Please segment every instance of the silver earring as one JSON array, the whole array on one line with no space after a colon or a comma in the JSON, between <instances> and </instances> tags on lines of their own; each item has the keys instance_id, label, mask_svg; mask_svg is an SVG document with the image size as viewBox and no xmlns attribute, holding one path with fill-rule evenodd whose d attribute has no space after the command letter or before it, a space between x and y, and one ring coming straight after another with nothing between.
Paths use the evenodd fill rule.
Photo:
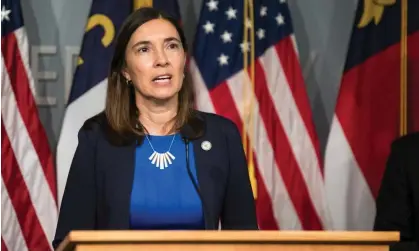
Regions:
<instances>
[{"instance_id":1,"label":"silver earring","mask_svg":"<svg viewBox=\"0 0 419 251\"><path fill-rule=\"evenodd\" d=\"M132 81L127 79L126 81L126 85L129 86L132 82Z\"/></svg>"}]
</instances>

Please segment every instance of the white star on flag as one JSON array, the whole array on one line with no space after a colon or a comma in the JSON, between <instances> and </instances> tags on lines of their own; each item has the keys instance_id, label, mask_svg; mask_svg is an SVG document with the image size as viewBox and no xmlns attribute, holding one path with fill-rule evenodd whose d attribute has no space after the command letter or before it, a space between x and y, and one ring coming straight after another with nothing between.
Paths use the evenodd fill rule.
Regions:
<instances>
[{"instance_id":1,"label":"white star on flag","mask_svg":"<svg viewBox=\"0 0 419 251\"><path fill-rule=\"evenodd\" d=\"M260 10L260 16L262 17L267 15L267 7L266 6L262 6Z\"/></svg>"},{"instance_id":2,"label":"white star on flag","mask_svg":"<svg viewBox=\"0 0 419 251\"><path fill-rule=\"evenodd\" d=\"M228 59L230 58L226 55L222 53L218 58L218 59L220 66L225 65L229 64L228 63Z\"/></svg>"},{"instance_id":3,"label":"white star on flag","mask_svg":"<svg viewBox=\"0 0 419 251\"><path fill-rule=\"evenodd\" d=\"M207 4L208 7L210 11L218 10L218 1L212 0L210 0Z\"/></svg>"},{"instance_id":4,"label":"white star on flag","mask_svg":"<svg viewBox=\"0 0 419 251\"><path fill-rule=\"evenodd\" d=\"M2 5L1 14L1 19L2 23L4 19L5 20L10 21L9 15L11 12L11 10L7 10L4 5L3 7Z\"/></svg>"},{"instance_id":5,"label":"white star on flag","mask_svg":"<svg viewBox=\"0 0 419 251\"><path fill-rule=\"evenodd\" d=\"M208 20L204 26L203 24L203 27L205 31L206 34L211 33L215 32L214 31L214 26L216 25L210 22Z\"/></svg>"},{"instance_id":6,"label":"white star on flag","mask_svg":"<svg viewBox=\"0 0 419 251\"><path fill-rule=\"evenodd\" d=\"M265 30L260 28L259 30L258 28L257 35L260 40L264 38L265 38Z\"/></svg>"},{"instance_id":7,"label":"white star on flag","mask_svg":"<svg viewBox=\"0 0 419 251\"><path fill-rule=\"evenodd\" d=\"M233 7L229 7L230 8L226 11L227 19L229 20L238 18L236 17L237 11L238 10L231 8Z\"/></svg>"},{"instance_id":8,"label":"white star on flag","mask_svg":"<svg viewBox=\"0 0 419 251\"><path fill-rule=\"evenodd\" d=\"M221 36L222 39L224 43L232 42L232 33L227 32L229 31L224 31L224 32Z\"/></svg>"},{"instance_id":9,"label":"white star on flag","mask_svg":"<svg viewBox=\"0 0 419 251\"><path fill-rule=\"evenodd\" d=\"M276 20L278 24L279 25L283 25L285 23L284 18L281 14L282 13L279 13L276 18Z\"/></svg>"}]
</instances>

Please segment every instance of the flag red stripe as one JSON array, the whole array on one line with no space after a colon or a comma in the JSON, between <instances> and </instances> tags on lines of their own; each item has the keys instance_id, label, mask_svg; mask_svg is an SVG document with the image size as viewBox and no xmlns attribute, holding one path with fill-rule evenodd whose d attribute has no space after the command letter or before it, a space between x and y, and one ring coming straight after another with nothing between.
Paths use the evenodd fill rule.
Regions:
<instances>
[{"instance_id":1,"label":"flag red stripe","mask_svg":"<svg viewBox=\"0 0 419 251\"><path fill-rule=\"evenodd\" d=\"M369 58L363 63L353 68L344 74L340 90L335 113L341 124L342 128L357 162L369 186L374 197L376 198L385 166L385 162L390 151L390 144L399 135L400 107L400 100L399 96L400 86L400 45L394 45L386 50Z\"/></svg>"},{"instance_id":2,"label":"flag red stripe","mask_svg":"<svg viewBox=\"0 0 419 251\"><path fill-rule=\"evenodd\" d=\"M313 121L311 107L308 96L306 92L306 88L303 77L300 64L292 40L290 36L288 36L278 42L275 46L276 51L287 80L289 86L293 95L296 105L304 123L306 130L307 130L314 147L319 164L320 170L323 176L323 166L321 162L320 151L319 147L319 142Z\"/></svg>"},{"instance_id":3,"label":"flag red stripe","mask_svg":"<svg viewBox=\"0 0 419 251\"><path fill-rule=\"evenodd\" d=\"M230 119L237 125L242 136L243 130L242 126L243 124L233 98L227 84L225 82L210 91L210 96L216 113ZM256 207L258 222L262 229L278 229L277 223L274 217L272 205L269 194L266 189L265 185L257 170L258 168L256 155L252 150L254 158L254 166L257 177L258 198L256 201Z\"/></svg>"},{"instance_id":4,"label":"flag red stripe","mask_svg":"<svg viewBox=\"0 0 419 251\"><path fill-rule=\"evenodd\" d=\"M254 152L254 164L255 172L257 183L257 198L255 202L256 204L256 215L260 230L279 230L279 223L275 220L273 209L271 197L267 190L264 182L259 172L259 168L257 160L257 156Z\"/></svg>"},{"instance_id":5,"label":"flag red stripe","mask_svg":"<svg viewBox=\"0 0 419 251\"><path fill-rule=\"evenodd\" d=\"M34 98L29 86L29 80L23 62L16 38L13 32L2 39L2 51L5 64L13 91L15 94L17 104L24 123L27 129L34 147L38 156L55 202L56 202L56 194L55 169L54 169L52 156L45 131L40 120L39 120L37 108Z\"/></svg>"},{"instance_id":6,"label":"flag red stripe","mask_svg":"<svg viewBox=\"0 0 419 251\"><path fill-rule=\"evenodd\" d=\"M409 98L408 107L409 131L419 131L419 45L419 30L409 36L408 43L408 94L408 100Z\"/></svg>"},{"instance_id":7,"label":"flag red stripe","mask_svg":"<svg viewBox=\"0 0 419 251\"><path fill-rule=\"evenodd\" d=\"M361 64L351 69L344 74L338 99L336 110L336 114L341 124L346 137L363 174L364 175L374 197L376 198L379 189L387 158L390 151L391 142L399 136L400 108L400 44L396 44L371 57ZM419 58L419 51L418 46L411 46L409 49L409 58ZM419 33L409 36L409 44L419 43Z\"/></svg>"},{"instance_id":8,"label":"flag red stripe","mask_svg":"<svg viewBox=\"0 0 419 251\"><path fill-rule=\"evenodd\" d=\"M1 237L1 250L4 251L8 251L7 246L5 244L3 237Z\"/></svg>"},{"instance_id":9,"label":"flag red stripe","mask_svg":"<svg viewBox=\"0 0 419 251\"><path fill-rule=\"evenodd\" d=\"M2 144L2 160L1 164L2 166L1 171L3 180L20 225L24 237L29 250L50 250L50 246L39 221L31 200L31 198L25 182L22 175L18 164L13 152L8 135L7 134L2 120L1 126Z\"/></svg>"},{"instance_id":10,"label":"flag red stripe","mask_svg":"<svg viewBox=\"0 0 419 251\"><path fill-rule=\"evenodd\" d=\"M303 228L307 230L315 230L322 229L322 225L319 216L318 216L311 199L306 185L301 173L287 137L278 115L275 109L274 103L270 95L267 95L269 92L265 76L265 72L261 65L259 59L255 63L255 75L258 76L255 80L255 94L259 102L259 108L261 116L264 122L268 137L272 145L276 162L280 173L283 178L285 185L302 224Z\"/></svg>"},{"instance_id":11,"label":"flag red stripe","mask_svg":"<svg viewBox=\"0 0 419 251\"><path fill-rule=\"evenodd\" d=\"M209 92L214 108L216 113L229 119L233 121L237 126L239 130L241 135L243 134L242 121L235 104L234 99L232 96L229 88L227 82L223 82L211 90Z\"/></svg>"}]
</instances>

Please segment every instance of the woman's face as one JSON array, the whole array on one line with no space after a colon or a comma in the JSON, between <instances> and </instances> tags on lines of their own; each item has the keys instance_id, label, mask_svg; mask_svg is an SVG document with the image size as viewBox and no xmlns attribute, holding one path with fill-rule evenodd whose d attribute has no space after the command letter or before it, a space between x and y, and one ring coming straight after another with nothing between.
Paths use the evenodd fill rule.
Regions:
<instances>
[{"instance_id":1,"label":"woman's face","mask_svg":"<svg viewBox=\"0 0 419 251\"><path fill-rule=\"evenodd\" d=\"M131 80L136 90L136 95L140 95L146 98L150 98L160 100L167 100L176 97L182 86L184 76L185 58L185 52L178 33L176 29L169 21L162 19L154 19L143 24L133 33L127 45L125 53L126 66L123 72L125 78Z\"/></svg>"}]
</instances>

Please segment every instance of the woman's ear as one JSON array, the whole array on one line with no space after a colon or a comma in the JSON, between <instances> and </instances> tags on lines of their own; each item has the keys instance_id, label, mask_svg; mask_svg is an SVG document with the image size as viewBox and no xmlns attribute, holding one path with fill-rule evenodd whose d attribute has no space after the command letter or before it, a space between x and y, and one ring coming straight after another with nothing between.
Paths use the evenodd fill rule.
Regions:
<instances>
[{"instance_id":1,"label":"woman's ear","mask_svg":"<svg viewBox=\"0 0 419 251\"><path fill-rule=\"evenodd\" d=\"M121 73L127 81L131 81L131 78L126 68L123 68L121 71Z\"/></svg>"}]
</instances>

